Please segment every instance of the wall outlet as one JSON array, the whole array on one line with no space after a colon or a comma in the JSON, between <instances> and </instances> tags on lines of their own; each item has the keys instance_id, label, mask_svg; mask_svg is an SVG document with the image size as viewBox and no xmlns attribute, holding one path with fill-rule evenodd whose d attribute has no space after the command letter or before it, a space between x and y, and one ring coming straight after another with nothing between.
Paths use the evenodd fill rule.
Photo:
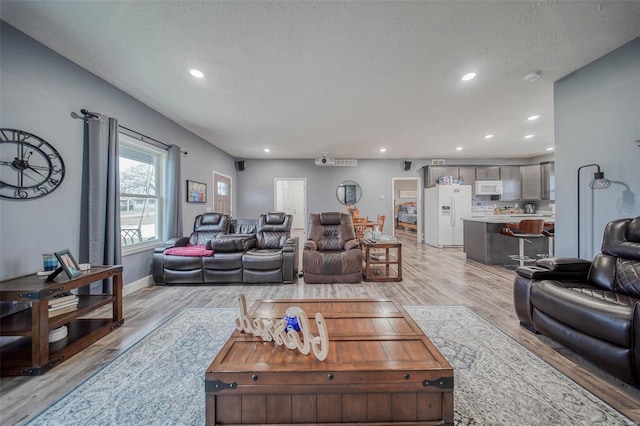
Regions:
<instances>
[{"instance_id":1,"label":"wall outlet","mask_svg":"<svg viewBox=\"0 0 640 426\"><path fill-rule=\"evenodd\" d=\"M212 207L207 207L206 210L208 212L212 212Z\"/></svg>"}]
</instances>

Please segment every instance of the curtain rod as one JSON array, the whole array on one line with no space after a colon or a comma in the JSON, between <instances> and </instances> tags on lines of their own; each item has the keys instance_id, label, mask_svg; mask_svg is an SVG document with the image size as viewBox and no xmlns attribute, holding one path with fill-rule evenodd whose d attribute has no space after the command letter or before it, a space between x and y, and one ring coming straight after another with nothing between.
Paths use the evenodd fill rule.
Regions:
<instances>
[{"instance_id":1,"label":"curtain rod","mask_svg":"<svg viewBox=\"0 0 640 426\"><path fill-rule=\"evenodd\" d=\"M118 125L119 128L124 129L128 131L136 134L140 136L144 142L144 139L148 139L153 141L164 146L164 147L168 149L172 145L169 145L165 143L134 130L121 125ZM180 149L180 152L186 155L187 155L187 152Z\"/></svg>"},{"instance_id":2,"label":"curtain rod","mask_svg":"<svg viewBox=\"0 0 640 426\"><path fill-rule=\"evenodd\" d=\"M143 142L145 138L155 142L159 144L168 149L172 146L146 135L134 130L118 124L118 127L138 135L142 138ZM74 112L71 114L73 118L85 118L88 116L96 118L100 118L97 113L91 112L85 109L81 109L80 111L85 117L80 117ZM189 153L180 149L180 152L186 155Z\"/></svg>"}]
</instances>

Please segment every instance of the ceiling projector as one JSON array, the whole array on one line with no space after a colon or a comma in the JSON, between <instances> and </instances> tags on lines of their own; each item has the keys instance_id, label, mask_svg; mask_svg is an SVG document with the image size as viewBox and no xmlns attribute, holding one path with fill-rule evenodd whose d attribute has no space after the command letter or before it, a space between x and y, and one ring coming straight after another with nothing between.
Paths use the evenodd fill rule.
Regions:
<instances>
[{"instance_id":1,"label":"ceiling projector","mask_svg":"<svg viewBox=\"0 0 640 426\"><path fill-rule=\"evenodd\" d=\"M324 154L320 157L315 159L315 164L318 166L332 166L336 163L335 162L334 158L328 156L328 153L322 153Z\"/></svg>"}]
</instances>

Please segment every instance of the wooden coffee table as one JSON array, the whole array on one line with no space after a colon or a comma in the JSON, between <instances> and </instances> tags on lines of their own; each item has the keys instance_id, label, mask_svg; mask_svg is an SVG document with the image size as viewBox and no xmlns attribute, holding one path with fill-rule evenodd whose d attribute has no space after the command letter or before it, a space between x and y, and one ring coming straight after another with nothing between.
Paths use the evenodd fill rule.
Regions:
<instances>
[{"instance_id":1,"label":"wooden coffee table","mask_svg":"<svg viewBox=\"0 0 640 426\"><path fill-rule=\"evenodd\" d=\"M305 310L310 318L312 333L318 335L315 312L322 312L328 329L330 344L329 354L324 361L319 361L311 354L306 356L245 333L235 331L205 372L206 424L376 424L453 424L453 368L401 306L393 300L376 299L267 300L255 302L249 314L257 318L283 318L287 307L298 306Z\"/></svg>"}]
</instances>

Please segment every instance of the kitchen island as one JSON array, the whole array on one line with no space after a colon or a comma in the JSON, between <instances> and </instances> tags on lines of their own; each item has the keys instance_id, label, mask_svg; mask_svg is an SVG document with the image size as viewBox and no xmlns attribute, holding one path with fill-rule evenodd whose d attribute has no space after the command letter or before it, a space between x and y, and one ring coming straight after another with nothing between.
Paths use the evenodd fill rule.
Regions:
<instances>
[{"instance_id":1,"label":"kitchen island","mask_svg":"<svg viewBox=\"0 0 640 426\"><path fill-rule=\"evenodd\" d=\"M516 223L525 219L544 219L546 223L552 224L556 219L552 216L530 215L491 215L487 216L463 218L464 249L467 259L490 265L516 266L519 262L508 257L518 254L518 238L510 237L499 233L505 224ZM534 258L540 258L539 254L548 255L548 243L547 238L533 238L525 242L525 255Z\"/></svg>"}]
</instances>

